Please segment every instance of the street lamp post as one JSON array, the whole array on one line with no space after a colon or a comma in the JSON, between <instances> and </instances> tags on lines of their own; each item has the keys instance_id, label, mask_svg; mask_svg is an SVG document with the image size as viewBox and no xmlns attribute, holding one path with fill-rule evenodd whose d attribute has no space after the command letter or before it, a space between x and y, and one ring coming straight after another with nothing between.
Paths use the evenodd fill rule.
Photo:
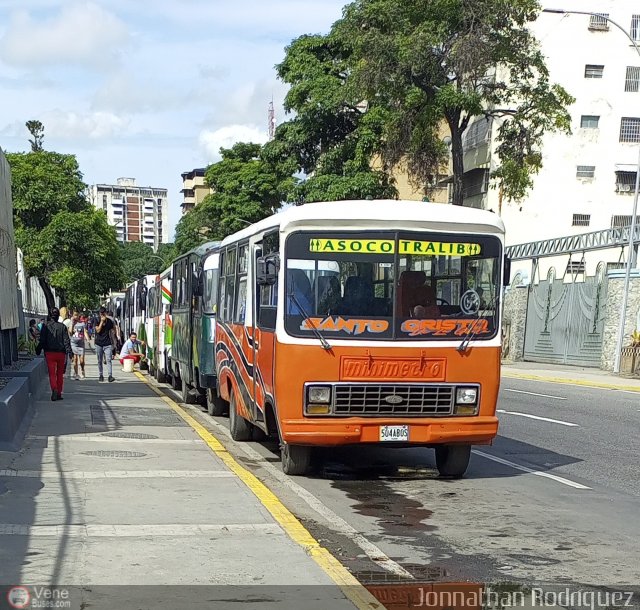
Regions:
<instances>
[{"instance_id":1,"label":"street lamp post","mask_svg":"<svg viewBox=\"0 0 640 610\"><path fill-rule=\"evenodd\" d=\"M635 257L635 243L636 221L638 206L640 195L640 152L636 169L635 192L631 224L628 245L628 259L626 265L626 269L623 290L623 296L620 309L620 317L614 363L614 373L620 373L621 354L624 342L625 326L625 321L627 313L630 284L631 272ZM574 14L580 15L595 16L605 20L616 27L625 34L640 57L640 48L637 43L622 25L602 14L588 11L557 9L543 9L542 12L559 14L563 15Z\"/></svg>"}]
</instances>

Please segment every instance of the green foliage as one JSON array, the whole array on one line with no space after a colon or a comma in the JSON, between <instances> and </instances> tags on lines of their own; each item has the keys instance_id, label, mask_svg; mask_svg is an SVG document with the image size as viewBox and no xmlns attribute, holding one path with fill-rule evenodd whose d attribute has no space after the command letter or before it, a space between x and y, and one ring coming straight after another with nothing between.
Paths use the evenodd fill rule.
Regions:
<instances>
[{"instance_id":1,"label":"green foliage","mask_svg":"<svg viewBox=\"0 0 640 610\"><path fill-rule=\"evenodd\" d=\"M91 207L85 196L86 187L75 156L45 151L26 153L10 153L6 154L12 173L12 193L14 209L14 220L17 231L22 230L33 234L25 239L29 240L48 225L56 214L62 211L80 212ZM26 247L26 243L21 243L18 235L18 244L21 248Z\"/></svg>"},{"instance_id":2,"label":"green foliage","mask_svg":"<svg viewBox=\"0 0 640 610\"><path fill-rule=\"evenodd\" d=\"M86 188L75 156L45 151L6 154L12 173L12 191L17 245L24 253L26 270L31 275L38 278L47 298L48 307L55 306L51 286L68 299L68 304L80 307L94 306L101 296L112 289L120 289L124 280L115 229L109 227L104 212L94 210L85 197Z\"/></svg>"},{"instance_id":3,"label":"green foliage","mask_svg":"<svg viewBox=\"0 0 640 610\"><path fill-rule=\"evenodd\" d=\"M120 249L124 275L126 284L141 278L146 275L158 274L165 270L177 256L177 250L174 244L170 243L164 244L160 244L155 254L151 246L142 242L127 242L120 245Z\"/></svg>"},{"instance_id":4,"label":"green foliage","mask_svg":"<svg viewBox=\"0 0 640 610\"><path fill-rule=\"evenodd\" d=\"M347 86L351 55L350 46L339 37L331 34L327 36L306 35L294 40L286 50L286 58L277 67L278 77L291 86L285 100L285 110L296 115L278 127L275 139L266 145L264 156L270 163L286 167L290 173L306 172L307 178L290 193L290 199L301 203L310 201L395 197L397 193L386 171L371 169L372 157L380 151L387 113L381 107L366 112L366 104L359 103L363 100Z\"/></svg>"},{"instance_id":5,"label":"green foliage","mask_svg":"<svg viewBox=\"0 0 640 610\"><path fill-rule=\"evenodd\" d=\"M221 149L222 160L213 164L207 169L206 178L207 182L214 192L206 197L202 203L181 218L176 229L176 247L179 253L183 253L204 242L220 239L268 216L276 212L296 184L286 165L265 160L262 155L263 149L261 145L249 143L238 143L229 149Z\"/></svg>"},{"instance_id":6,"label":"green foliage","mask_svg":"<svg viewBox=\"0 0 640 610\"><path fill-rule=\"evenodd\" d=\"M36 120L30 120L25 123L27 128L33 139L29 140L32 152L38 152L43 150L44 130L44 125L40 121Z\"/></svg>"},{"instance_id":7,"label":"green foliage","mask_svg":"<svg viewBox=\"0 0 640 610\"><path fill-rule=\"evenodd\" d=\"M507 199L521 199L531 184L531 178L541 167L540 145L545 132L570 130L570 117L566 109L574 100L562 87L550 83L548 70L538 44L528 25L537 18L540 8L537 0L356 0L345 8L343 19L334 25L330 36L349 43L350 52L347 87L353 99L366 99L389 114L384 131L382 152L385 163L392 166L405 159L414 181L426 184L437 172L446 151L439 137L439 126L444 120L450 128L454 176L454 203L462 204L463 147L462 135L475 117L495 118L501 143L497 150L501 164L493 174Z\"/></svg>"},{"instance_id":8,"label":"green foliage","mask_svg":"<svg viewBox=\"0 0 640 610\"><path fill-rule=\"evenodd\" d=\"M98 210L91 209L81 212L59 212L51 222L39 235L37 240L31 244L25 258L28 268L33 269L39 277L48 277L51 285L65 293L69 306L84 308L95 306L100 297L113 289L119 289L123 284L124 278L119 247L114 228L108 225L105 213Z\"/></svg>"}]
</instances>

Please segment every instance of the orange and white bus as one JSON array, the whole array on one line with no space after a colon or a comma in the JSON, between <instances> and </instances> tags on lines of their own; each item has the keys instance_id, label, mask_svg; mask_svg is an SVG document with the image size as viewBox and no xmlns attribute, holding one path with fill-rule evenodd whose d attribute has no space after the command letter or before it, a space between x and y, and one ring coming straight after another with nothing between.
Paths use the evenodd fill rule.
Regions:
<instances>
[{"instance_id":1,"label":"orange and white bus","mask_svg":"<svg viewBox=\"0 0 640 610\"><path fill-rule=\"evenodd\" d=\"M461 477L467 469L472 444L490 444L497 433L496 405L500 380L500 299L509 261L504 258L504 227L500 218L491 212L438 204L398 201L352 201L308 204L287 209L227 238L221 243L216 358L219 397L229 402L231 435L237 440L249 440L265 433L279 437L284 472L302 475L309 469L313 447L367 443L398 447L419 446L435 447L437 468L442 476Z\"/></svg>"}]
</instances>

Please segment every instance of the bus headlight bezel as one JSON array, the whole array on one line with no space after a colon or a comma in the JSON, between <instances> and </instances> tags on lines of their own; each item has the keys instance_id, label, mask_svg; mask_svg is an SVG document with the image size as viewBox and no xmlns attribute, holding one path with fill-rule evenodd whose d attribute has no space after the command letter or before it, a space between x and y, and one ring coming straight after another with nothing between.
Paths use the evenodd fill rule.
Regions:
<instances>
[{"instance_id":1,"label":"bus headlight bezel","mask_svg":"<svg viewBox=\"0 0 640 610\"><path fill-rule=\"evenodd\" d=\"M478 414L479 410L479 395L480 391L478 386L457 386L455 389L454 414L460 416L474 416Z\"/></svg>"},{"instance_id":2,"label":"bus headlight bezel","mask_svg":"<svg viewBox=\"0 0 640 610\"><path fill-rule=\"evenodd\" d=\"M333 389L331 385L323 384L308 384L305 389L305 414L312 416L330 415L332 411L332 405Z\"/></svg>"}]
</instances>

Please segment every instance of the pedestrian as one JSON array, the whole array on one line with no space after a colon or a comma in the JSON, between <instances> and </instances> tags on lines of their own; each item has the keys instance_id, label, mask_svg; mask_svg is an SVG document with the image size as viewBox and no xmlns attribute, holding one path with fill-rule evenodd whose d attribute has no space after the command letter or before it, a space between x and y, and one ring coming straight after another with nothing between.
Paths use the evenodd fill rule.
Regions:
<instances>
[{"instance_id":1,"label":"pedestrian","mask_svg":"<svg viewBox=\"0 0 640 610\"><path fill-rule=\"evenodd\" d=\"M112 374L113 345L112 340L112 332L114 328L114 323L108 316L105 308L101 307L99 311L99 322L95 330L95 338L94 343L98 361L99 379L100 383L104 381L104 364L106 363L108 374L108 381L111 382L115 381ZM103 363L103 358L107 361Z\"/></svg>"},{"instance_id":2,"label":"pedestrian","mask_svg":"<svg viewBox=\"0 0 640 610\"><path fill-rule=\"evenodd\" d=\"M50 321L43 326L36 352L38 355L44 350L48 371L50 384L52 392L51 397L51 401L63 400L64 369L66 359L71 352L71 347L69 335L65 326L58 321L60 317L60 313L57 308L53 308L50 313Z\"/></svg>"},{"instance_id":3,"label":"pedestrian","mask_svg":"<svg viewBox=\"0 0 640 610\"><path fill-rule=\"evenodd\" d=\"M40 331L36 323L36 319L31 319L29 322L29 326L28 335L30 340L36 344L39 342L40 335Z\"/></svg>"},{"instance_id":4,"label":"pedestrian","mask_svg":"<svg viewBox=\"0 0 640 610\"><path fill-rule=\"evenodd\" d=\"M73 354L73 367L75 381L80 379L78 372L79 366L81 371L81 378L86 379L85 370L85 350L86 344L89 344L89 337L86 324L81 318L78 318L73 327L73 332L71 338L71 346Z\"/></svg>"},{"instance_id":5,"label":"pedestrian","mask_svg":"<svg viewBox=\"0 0 640 610\"><path fill-rule=\"evenodd\" d=\"M128 340L124 344L120 353L120 362L123 366L125 360L134 360L134 365L139 363L143 357L141 350L141 346L144 342L137 341L137 335L135 332L131 332Z\"/></svg>"}]
</instances>

